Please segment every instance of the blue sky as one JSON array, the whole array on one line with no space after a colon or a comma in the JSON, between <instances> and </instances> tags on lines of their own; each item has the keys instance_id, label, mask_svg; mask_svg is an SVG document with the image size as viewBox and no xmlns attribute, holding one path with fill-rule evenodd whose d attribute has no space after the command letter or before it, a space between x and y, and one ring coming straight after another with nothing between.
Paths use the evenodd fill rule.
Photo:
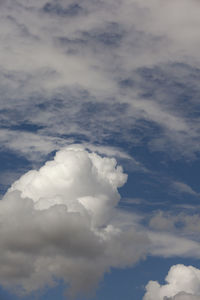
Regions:
<instances>
[{"instance_id":1,"label":"blue sky","mask_svg":"<svg viewBox=\"0 0 200 300\"><path fill-rule=\"evenodd\" d=\"M71 293L76 299L113 300L123 299L146 300L195 300L200 298L200 238L199 170L200 166L200 108L199 13L200 3L195 0L176 0L172 1L156 0L103 0L99 1L43 0L28 1L22 0L0 2L0 38L2 46L0 53L0 205L0 296L1 300L22 299L70 299Z\"/></svg>"}]
</instances>

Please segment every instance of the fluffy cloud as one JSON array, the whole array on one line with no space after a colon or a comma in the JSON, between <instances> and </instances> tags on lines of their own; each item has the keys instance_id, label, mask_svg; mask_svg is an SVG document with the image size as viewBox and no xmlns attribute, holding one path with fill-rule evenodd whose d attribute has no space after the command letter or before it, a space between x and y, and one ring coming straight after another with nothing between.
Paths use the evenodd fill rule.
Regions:
<instances>
[{"instance_id":1,"label":"fluffy cloud","mask_svg":"<svg viewBox=\"0 0 200 300\"><path fill-rule=\"evenodd\" d=\"M196 300L200 299L200 270L192 266L176 265L171 267L167 276L165 279L168 284L161 285L156 281L151 281L147 284L146 289L146 293L143 300Z\"/></svg>"},{"instance_id":2,"label":"fluffy cloud","mask_svg":"<svg viewBox=\"0 0 200 300\"><path fill-rule=\"evenodd\" d=\"M15 287L18 292L27 293L42 288L47 285L54 285L57 279L62 279L70 285L72 294L79 292L88 292L96 286L103 275L111 267L124 267L132 264L145 256L148 240L147 236L126 224L126 218L123 218L124 222L120 221L114 221L115 207L120 199L120 196L117 189L126 182L127 176L113 158L102 157L93 152L87 151L81 146L72 145L56 153L54 160L48 162L37 171L33 170L25 174L10 187L0 203L0 233L1 237L0 244L0 284L6 287Z\"/></svg>"}]
</instances>

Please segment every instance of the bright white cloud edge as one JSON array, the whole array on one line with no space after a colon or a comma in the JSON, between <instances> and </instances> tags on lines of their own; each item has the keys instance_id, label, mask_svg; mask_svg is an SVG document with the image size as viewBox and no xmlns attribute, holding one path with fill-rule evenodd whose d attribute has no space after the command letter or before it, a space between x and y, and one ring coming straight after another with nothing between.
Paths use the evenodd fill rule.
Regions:
<instances>
[{"instance_id":1,"label":"bright white cloud edge","mask_svg":"<svg viewBox=\"0 0 200 300\"><path fill-rule=\"evenodd\" d=\"M0 264L1 268L0 281L1 285L10 288L14 286L18 292L27 293L42 288L47 285L51 286L55 283L54 279L62 279L71 287L70 292L73 294L91 291L96 286L103 275L111 267L123 267L131 265L145 256L148 239L146 234L127 224L127 214L119 213L115 208L120 199L117 189L127 181L127 175L123 173L122 167L118 166L115 158L103 157L93 152L87 151L81 145L71 145L57 152L54 159L48 162L38 170L29 171L12 184L0 203L0 219L1 223L0 232L1 237L0 244Z\"/></svg>"},{"instance_id":2,"label":"bright white cloud edge","mask_svg":"<svg viewBox=\"0 0 200 300\"><path fill-rule=\"evenodd\" d=\"M179 264L180 265L175 265L171 267L165 279L166 283L165 285L161 285L156 281L151 281L147 284L146 289L146 293L143 300L200 300L200 270L192 266L187 266Z\"/></svg>"}]
</instances>

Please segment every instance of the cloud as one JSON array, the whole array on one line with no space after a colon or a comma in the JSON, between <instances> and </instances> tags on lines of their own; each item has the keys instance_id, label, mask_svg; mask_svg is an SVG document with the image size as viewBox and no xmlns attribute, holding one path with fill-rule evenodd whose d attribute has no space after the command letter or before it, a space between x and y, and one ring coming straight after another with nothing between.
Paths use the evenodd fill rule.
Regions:
<instances>
[{"instance_id":1,"label":"cloud","mask_svg":"<svg viewBox=\"0 0 200 300\"><path fill-rule=\"evenodd\" d=\"M165 215L163 211L158 211L158 212L154 214L152 218L149 220L149 224L150 228L152 228L156 230L165 231L169 231L175 229L175 224L176 220L174 220L174 217L170 215L170 216L166 214Z\"/></svg>"},{"instance_id":2,"label":"cloud","mask_svg":"<svg viewBox=\"0 0 200 300\"><path fill-rule=\"evenodd\" d=\"M173 297L166 297L165 300L199 300L199 296L197 296L190 294L182 292L179 293Z\"/></svg>"},{"instance_id":3,"label":"cloud","mask_svg":"<svg viewBox=\"0 0 200 300\"><path fill-rule=\"evenodd\" d=\"M86 150L83 146L77 144L68 146L57 152L53 160L47 162L38 170L32 170L26 173L13 183L0 202L0 220L1 224L0 231L1 238L0 243L0 265L1 269L0 280L1 285L18 293L25 294L56 284L57 280L62 279L70 288L71 296L80 293L89 293L96 287L103 276L111 267L120 268L129 267L149 255L168 257L172 256L193 257L199 258L200 246L196 241L171 234L155 230L151 231L141 225L142 216L126 212L117 207L120 200L118 188L124 185L127 179L127 175L123 173L122 167L117 165L116 159L109 157L103 157L90 149ZM100 147L98 153L106 152L111 155L114 150ZM116 154L124 156L123 153L117 151Z\"/></svg>"},{"instance_id":4,"label":"cloud","mask_svg":"<svg viewBox=\"0 0 200 300\"><path fill-rule=\"evenodd\" d=\"M147 284L146 289L146 293L143 300L196 300L200 298L200 270L192 266L178 265L173 265L170 269L168 274L164 281L168 282L164 285L160 285L157 281L151 281Z\"/></svg>"},{"instance_id":5,"label":"cloud","mask_svg":"<svg viewBox=\"0 0 200 300\"><path fill-rule=\"evenodd\" d=\"M198 242L198 238L195 239L189 238L186 236L181 236L180 234L164 232L160 231L150 231L149 230L148 235L150 241L149 250L149 254L153 255L154 256L171 257L175 256L184 257L192 257L199 258L200 256L200 243Z\"/></svg>"},{"instance_id":6,"label":"cloud","mask_svg":"<svg viewBox=\"0 0 200 300\"><path fill-rule=\"evenodd\" d=\"M0 284L5 287L13 289L20 293L28 293L45 287L54 285L58 279L63 279L70 287L70 293L74 295L80 292L89 292L95 288L105 272L112 267L124 267L132 265L140 259L144 258L149 241L147 235L132 224L127 224L127 214L118 214L116 207L120 197L117 189L127 181L127 175L123 173L122 167L118 166L114 158L103 157L93 152L84 150L81 145L71 145L57 152L53 160L48 162L37 171L33 170L28 172L15 181L4 196L0 203L0 220L1 224L0 231L1 238L0 243L0 265L1 269Z\"/></svg>"},{"instance_id":7,"label":"cloud","mask_svg":"<svg viewBox=\"0 0 200 300\"><path fill-rule=\"evenodd\" d=\"M33 162L37 162L43 160L47 155L53 151L57 150L63 146L69 144L73 142L72 138L65 139L53 137L45 135L40 135L36 133L27 131L19 130L0 129L0 133L1 149L2 150L8 149L16 153L25 157Z\"/></svg>"},{"instance_id":8,"label":"cloud","mask_svg":"<svg viewBox=\"0 0 200 300\"><path fill-rule=\"evenodd\" d=\"M0 140L2 145L1 149L9 148L14 151L23 155L33 161L41 159L41 157L45 157L49 153L74 142L75 137L62 138L45 135L41 135L36 132L25 131L26 125L24 124L21 128L17 128L14 130L10 130L5 128L0 130ZM146 168L129 155L124 151L116 147L108 146L99 146L101 145L96 146L85 142L81 143L83 147L107 156L113 156L118 157L122 159L132 161L132 164L137 168L146 172ZM30 123L30 128L32 125Z\"/></svg>"},{"instance_id":9,"label":"cloud","mask_svg":"<svg viewBox=\"0 0 200 300\"><path fill-rule=\"evenodd\" d=\"M42 10L46 13L58 15L62 17L71 16L73 17L77 15L82 11L82 7L77 3L68 5L66 8L61 6L62 5L58 3L54 3L48 2L43 6Z\"/></svg>"},{"instance_id":10,"label":"cloud","mask_svg":"<svg viewBox=\"0 0 200 300\"><path fill-rule=\"evenodd\" d=\"M194 159L199 150L199 82L200 76L199 53L199 0L179 0L169 1L155 0L67 1L59 0L55 1L39 0L32 1L18 0L0 1L0 41L2 45L0 52L0 139L2 151L10 150L29 159L32 163L44 160L48 154L73 142L82 143L89 150L63 150L57 154L55 160L47 164L38 171L28 172L12 185L1 204L3 221L1 248L2 284L21 285L27 291L34 290L47 283L51 284L57 276L72 285L72 290L89 289L89 281L94 287L108 267L130 265L146 254L146 244L151 243L149 254L167 256L178 255L199 257L199 243L182 237L195 229L199 233L198 214L192 221L192 216L173 217L162 214L153 217L149 224L154 232L136 233L136 226L128 227L121 213L118 222L113 217L117 215L115 208L120 198L117 188L126 181L121 169L117 168L110 156L114 155L129 160L129 156L120 151L120 147L126 147L127 153L133 152L137 154L139 159L149 154L147 147L152 151L162 150L174 159L184 156ZM191 188L180 182L175 182L175 188L183 192L195 195ZM148 171L139 161L132 159L133 170ZM183 231L177 231L176 224L179 220L184 223ZM65 160L72 162L69 169L62 166ZM84 281L80 274L80 270L89 276ZM95 264L91 265L87 252L91 255ZM8 220L15 219L16 230ZM121 246L124 242L127 246L126 250L121 251ZM15 240L18 232L22 232L19 241ZM78 240L74 241L70 237L78 235ZM49 233L44 226L51 224ZM106 154L108 158L102 159L102 153ZM101 149L93 146L101 144ZM65 226L68 231L63 235ZM142 145L144 151L138 151ZM168 234L162 231L171 230ZM176 235L181 232L182 238ZM98 155L91 152L97 150ZM57 239L54 230L58 233ZM23 227L18 223L22 221ZM67 188L63 182L67 182Z\"/></svg>"},{"instance_id":11,"label":"cloud","mask_svg":"<svg viewBox=\"0 0 200 300\"><path fill-rule=\"evenodd\" d=\"M154 230L156 230L164 232L169 232L183 235L192 237L197 239L198 241L198 234L200 231L200 225L199 214L197 213L188 214L183 212L179 213L165 212L161 210L157 212L150 218L149 223L149 227L153 229ZM197 210L197 208L195 205L195 209Z\"/></svg>"},{"instance_id":12,"label":"cloud","mask_svg":"<svg viewBox=\"0 0 200 300\"><path fill-rule=\"evenodd\" d=\"M137 1L104 1L96 2L90 0L78 1L61 1L51 2L43 0L32 3L22 0L10 1L1 1L0 40L3 46L0 53L0 81L1 99L0 103L1 127L11 130L12 125L22 125L28 122L40 128L37 133L43 145L44 136L63 137L70 134L77 135L84 141L108 143L109 138L117 145L119 138L122 142L131 140L133 144L145 143L152 150L161 150L165 152L193 156L199 148L199 128L195 111L198 111L199 87L199 66L197 62L199 55L199 17L196 13L199 9L199 1L169 1L163 5L163 0ZM12 147L12 136L4 145ZM190 106L183 100L183 90L186 99L190 99Z\"/></svg>"},{"instance_id":13,"label":"cloud","mask_svg":"<svg viewBox=\"0 0 200 300\"><path fill-rule=\"evenodd\" d=\"M175 189L180 192L183 193L190 194L196 196L198 196L198 193L193 190L190 186L182 182L177 181L173 183L173 185L174 189Z\"/></svg>"}]
</instances>

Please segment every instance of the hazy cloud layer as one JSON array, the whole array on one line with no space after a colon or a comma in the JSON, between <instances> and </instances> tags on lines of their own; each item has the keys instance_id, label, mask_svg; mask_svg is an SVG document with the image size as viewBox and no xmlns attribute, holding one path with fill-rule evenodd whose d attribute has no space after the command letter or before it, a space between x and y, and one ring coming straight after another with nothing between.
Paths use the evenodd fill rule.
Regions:
<instances>
[{"instance_id":1,"label":"hazy cloud layer","mask_svg":"<svg viewBox=\"0 0 200 300\"><path fill-rule=\"evenodd\" d=\"M171 267L167 276L164 281L168 282L164 285L160 285L157 281L151 281L147 284L146 289L146 293L143 300L196 300L200 299L200 270L194 267L190 266L176 265Z\"/></svg>"},{"instance_id":2,"label":"hazy cloud layer","mask_svg":"<svg viewBox=\"0 0 200 300\"><path fill-rule=\"evenodd\" d=\"M0 86L1 94L0 109L2 130L9 130L9 134L4 146L13 150L13 135L29 126L29 130L35 130L41 143L38 154L45 152L42 146L46 141L48 135L53 137L50 143L54 143L57 149L57 139L60 138L62 144L73 135L79 140L102 143L108 143L109 137L116 144L120 133L120 142L132 140L132 144L145 143L152 150L161 150L174 155L178 153L183 155L194 157L199 148L199 127L196 112L199 108L198 102L200 91L198 83L200 78L199 47L200 42L198 29L200 24L198 13L200 4L194 0L176 0L165 3L161 0L140 1L136 0L102 1L46 1L40 0L32 2L23 0L13 1L8 0L0 2L0 39L2 46L0 53ZM23 155L28 156L27 147L19 149Z\"/></svg>"},{"instance_id":3,"label":"hazy cloud layer","mask_svg":"<svg viewBox=\"0 0 200 300\"><path fill-rule=\"evenodd\" d=\"M193 236L195 236L198 240L198 235L200 231L200 218L198 213L187 214L183 212L179 213L165 212L161 210L157 212L150 218L149 223L150 228L161 231L178 233L182 235Z\"/></svg>"}]
</instances>

